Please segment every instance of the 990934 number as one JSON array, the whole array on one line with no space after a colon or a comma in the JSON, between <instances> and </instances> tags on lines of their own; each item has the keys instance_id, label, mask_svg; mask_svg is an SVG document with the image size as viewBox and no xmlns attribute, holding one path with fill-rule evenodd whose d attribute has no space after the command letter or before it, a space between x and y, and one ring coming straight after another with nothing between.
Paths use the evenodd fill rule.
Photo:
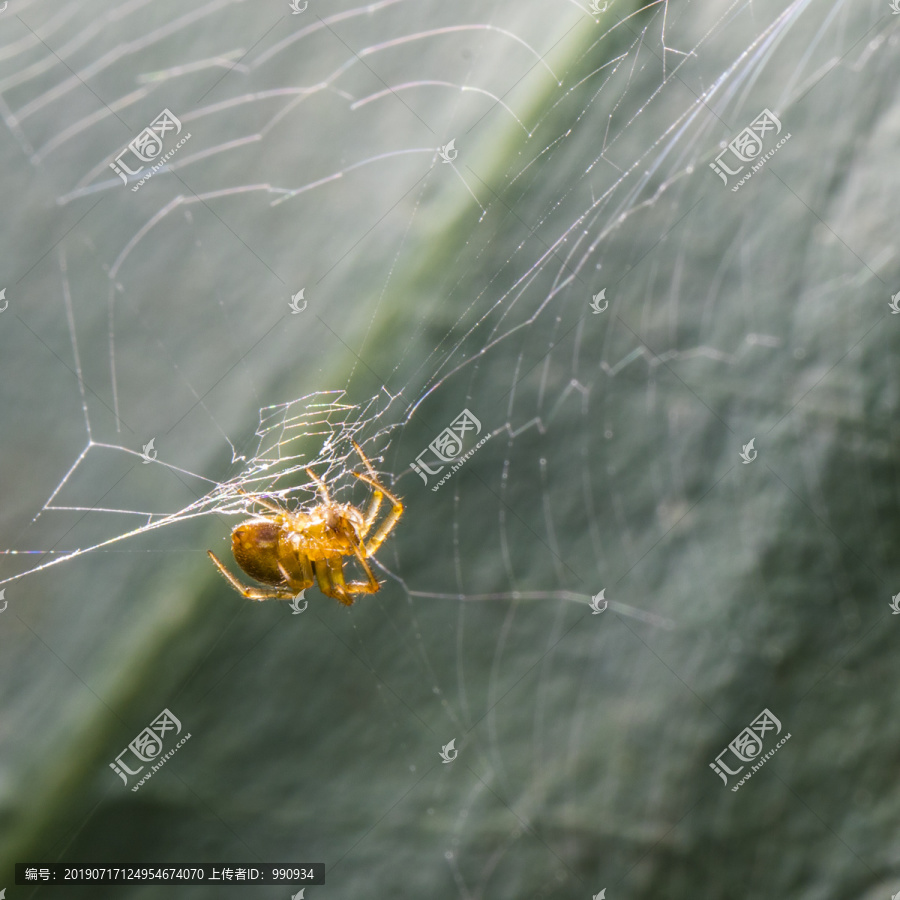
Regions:
<instances>
[{"instance_id":1,"label":"990934 number","mask_svg":"<svg viewBox=\"0 0 900 900\"><path fill-rule=\"evenodd\" d=\"M314 872L312 868L273 868L271 873L273 878L280 881L297 881L312 880L314 877Z\"/></svg>"}]
</instances>

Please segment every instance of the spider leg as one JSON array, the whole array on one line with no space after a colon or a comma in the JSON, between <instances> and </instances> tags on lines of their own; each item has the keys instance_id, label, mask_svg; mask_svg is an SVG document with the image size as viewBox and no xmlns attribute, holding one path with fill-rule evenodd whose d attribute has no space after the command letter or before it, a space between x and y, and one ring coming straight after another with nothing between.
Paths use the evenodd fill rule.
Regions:
<instances>
[{"instance_id":1,"label":"spider leg","mask_svg":"<svg viewBox=\"0 0 900 900\"><path fill-rule=\"evenodd\" d=\"M357 453L366 467L371 478L377 481L377 475L373 467L357 442L353 439L350 439Z\"/></svg>"},{"instance_id":2,"label":"spider leg","mask_svg":"<svg viewBox=\"0 0 900 900\"><path fill-rule=\"evenodd\" d=\"M334 575L330 559L318 559L313 561L313 566L320 591L327 596L331 597L346 606L351 606L355 599L348 593L344 587L335 583Z\"/></svg>"},{"instance_id":3,"label":"spider leg","mask_svg":"<svg viewBox=\"0 0 900 900\"><path fill-rule=\"evenodd\" d=\"M365 475L357 473L353 473L357 478L370 484L376 492L384 495L392 503L392 509L371 538L363 544L366 556L372 556L384 541L394 527L401 516L404 510L401 500L376 480Z\"/></svg>"},{"instance_id":4,"label":"spider leg","mask_svg":"<svg viewBox=\"0 0 900 900\"><path fill-rule=\"evenodd\" d=\"M374 522L383 501L383 493L379 485L374 492L370 501L368 508L364 514L364 521L362 526L359 530L359 537L364 538L371 528ZM370 462L356 441L351 439L352 444L360 458L366 467L373 482L377 482L377 475ZM351 473L358 477L357 473Z\"/></svg>"},{"instance_id":5,"label":"spider leg","mask_svg":"<svg viewBox=\"0 0 900 900\"><path fill-rule=\"evenodd\" d=\"M358 532L359 538L362 539L367 535L373 524L382 504L383 496L383 492L379 489L374 489L368 508L364 514L364 521ZM358 475L355 477L362 477Z\"/></svg>"},{"instance_id":6,"label":"spider leg","mask_svg":"<svg viewBox=\"0 0 900 900\"><path fill-rule=\"evenodd\" d=\"M354 603L354 594L369 593L374 593L378 591L380 586L364 559L357 553L357 557L368 577L367 582L354 582L346 583L344 579L342 558L338 557L316 560L314 564L320 589L325 594L348 606Z\"/></svg>"},{"instance_id":7,"label":"spider leg","mask_svg":"<svg viewBox=\"0 0 900 900\"><path fill-rule=\"evenodd\" d=\"M314 473L308 466L305 470L308 475L315 484L321 493L325 503L330 505L331 501L326 485L320 477Z\"/></svg>"},{"instance_id":8,"label":"spider leg","mask_svg":"<svg viewBox=\"0 0 900 900\"><path fill-rule=\"evenodd\" d=\"M268 588L257 588L244 585L225 567L212 551L207 550L208 555L221 573L237 592L246 598L258 601L269 599L275 599L292 600L298 592L291 589L274 587Z\"/></svg>"},{"instance_id":9,"label":"spider leg","mask_svg":"<svg viewBox=\"0 0 900 900\"><path fill-rule=\"evenodd\" d=\"M299 577L296 572L293 574L289 573L280 560L278 563L278 567L284 580L292 589L296 588L297 593L313 585L316 579L314 573L312 563L306 554L301 552L295 546L294 551L294 558L300 570Z\"/></svg>"},{"instance_id":10,"label":"spider leg","mask_svg":"<svg viewBox=\"0 0 900 900\"><path fill-rule=\"evenodd\" d=\"M364 552L362 547L354 549L354 554L367 577L367 582L352 582L346 587L355 593L372 593L377 592L380 588L380 584L374 575L369 565L364 556ZM340 583L344 585L343 574L343 560L337 560L337 570Z\"/></svg>"}]
</instances>

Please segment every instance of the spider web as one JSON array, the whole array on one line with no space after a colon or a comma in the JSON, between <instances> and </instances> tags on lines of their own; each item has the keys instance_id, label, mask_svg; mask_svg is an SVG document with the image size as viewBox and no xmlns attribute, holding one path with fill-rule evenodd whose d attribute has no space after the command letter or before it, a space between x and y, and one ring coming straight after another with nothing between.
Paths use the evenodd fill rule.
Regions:
<instances>
[{"instance_id":1,"label":"spider web","mask_svg":"<svg viewBox=\"0 0 900 900\"><path fill-rule=\"evenodd\" d=\"M272 209L313 192L322 192L359 170L370 168L393 158L418 155L431 161L413 188L418 198L427 196L437 175L444 175L443 160L433 147L392 146L388 151L364 156L354 163L332 171L292 188L271 182L223 186L218 182L214 190L176 191L168 201L151 201L149 211L137 211L140 227L124 242L118 232L106 273L106 316L108 372L92 382L105 384L101 394L86 388L78 336L81 314L75 312L65 246L55 248L57 291L64 307L70 350L57 356L77 381L87 442L33 518L32 525L47 513L72 513L91 519L109 516L111 534L99 541L74 548L5 549L4 556L39 556L42 560L0 580L1 585L91 552L115 546L134 537L201 517L235 515L247 512L248 502L238 491L262 491L281 500L312 492L304 469L312 465L328 480L344 471L352 437L387 447L382 439L399 425L405 425L423 403L457 376L465 376L485 353L499 347L539 321L557 294L575 286L582 301L592 285L583 271L589 257L610 233L620 228L628 210L640 209L633 197L643 189L640 182L627 193L630 177L651 158L659 164L658 145L697 115L705 98L692 102L627 169L614 177L600 196L592 196L573 222L553 222L560 227L552 242L524 241L514 248L504 268L523 268L512 284L492 298L495 279L490 279L469 307L452 323L429 355L412 360L401 351L390 380L399 382L398 397L418 382L412 402L396 404L393 423L382 424L394 398L385 384L372 399L353 404L345 401L362 357L353 363L347 388L308 394L301 398L261 408L255 436L259 444L249 452L239 452L215 413L185 374L185 361L170 353L171 337L162 328L154 332L144 316L125 323L119 307L124 296L140 289L140 278L147 266L139 267L127 283L124 276L135 256L152 257L153 249L147 246L166 222L181 213L188 224L192 223L192 206L208 210L212 201L261 194L264 205ZM284 56L294 45L341 24L389 11L405 15L409 0L386 0L318 18L250 56L234 48L191 63L138 74L139 90L96 111L43 138L30 137L22 124L56 102L77 92L85 80L79 72L65 78L53 91L38 95L6 119L31 161L40 166L74 141L90 139L91 133L134 107L147 108L141 102L188 72L225 69L230 81L226 99L203 102L225 76L217 79L179 126L179 136L196 123L254 103L263 108L257 131L196 150L188 143L173 163L161 165L155 176L188 171L211 158L227 157L263 140L313 95L328 93L348 101L348 114L393 97L422 123L420 115L401 98L406 91L440 88L472 92L491 101L460 113L455 102L447 108L451 119L469 118L471 131L487 113L509 118L529 139L578 85L564 85L537 47L511 29L483 22L461 23L452 15L448 23L369 44L344 60L326 75L317 75L314 86L241 93L241 81L257 76L265 80L274 60ZM154 456L153 461L199 496L183 506L158 512L124 505L66 502L67 495L78 492L79 478L104 453L121 453L135 466L145 461L138 449L115 442L114 437L131 428L123 423L123 406L136 406L135 400L125 401L126 364L139 355L127 334L132 327L151 332L156 345L169 359L171 381L179 382L230 454L231 473L218 479ZM365 66L367 59L402 48L456 36L509 43L529 61L524 72L559 90L560 98L528 127L498 93L466 83L416 78L369 93L340 86L348 71ZM588 47L603 47L615 31L628 25L629 31L623 52L600 63L588 76L598 81L598 91L583 114L616 76L630 82L628 63L647 33L664 33L667 4L657 2L603 26ZM656 354L642 345L600 361L604 374L614 377L634 363L643 363L652 370L673 360L702 356L728 363L730 355L707 345ZM79 176L71 189L57 194L56 204L64 209L88 197L117 195L124 186L110 172L109 160L104 156ZM457 201L475 209L480 223L490 209L506 210L504 201L479 200L478 174L451 163ZM232 4L223 1L176 19L144 36L136 45L151 50L173 33L210 19ZM516 186L562 138L555 136L533 152L530 161L505 173L509 186ZM400 243L394 252L391 269L401 264L408 235L420 222L417 199L407 219L400 217ZM514 438L525 429L545 430L547 416L530 416L520 423L512 420L491 429ZM577 7L561 23L557 43L584 25L584 12ZM105 441L95 437L98 400L101 414L112 413L113 437ZM667 45L662 41L663 86L671 77L665 68L689 54ZM641 99L622 122L622 135L652 100L655 92ZM588 223L597 231L586 245L581 237L571 249L564 249L574 235ZM93 63L91 69L105 70L121 60L120 49ZM573 379L564 389L560 403L574 390L586 396L592 385ZM531 238L552 219L556 199L532 229ZM608 133L596 166L620 139L618 134ZM67 24L69 12L45 23L55 34ZM528 303L528 296L545 279L550 285L536 303ZM375 307L393 287L390 272L380 287ZM557 596L584 601L584 594L538 592L535 597ZM33 70L9 79L13 87L30 82ZM147 4L136 2L115 16L137 14ZM276 357L284 353L269 329L262 340L275 346ZM73 47L92 37L98 26L92 26L74 40ZM654 14L648 23L630 25L630 20L647 11ZM307 438L320 438L323 446L311 456ZM476 250L476 261L497 250L490 244ZM403 56L394 63L401 72L412 63ZM463 288L463 279L448 288L448 298ZM395 30L400 18L386 21L385 31ZM351 268L346 280L353 280L353 261L337 260ZM127 186L133 190L140 176L130 175ZM242 166L225 161L225 173ZM66 545L78 535L66 529ZM112 523L130 520L125 530ZM87 493L97 490L87 477ZM668 183L664 181L655 191L664 192ZM230 314L220 300L222 316ZM520 353L516 376L524 362ZM347 482L337 487L339 493L347 489ZM621 604L620 611L638 611ZM561 198L567 200L574 185ZM97 21L109 21L107 13ZM271 110L264 105L275 100Z\"/></svg>"},{"instance_id":2,"label":"spider web","mask_svg":"<svg viewBox=\"0 0 900 900\"><path fill-rule=\"evenodd\" d=\"M404 517L375 560L384 589L329 625L384 689L373 703L389 722L415 708L416 730L395 735L409 782L393 779L390 758L375 760L395 793L368 800L369 819L357 826L350 800L327 798L342 844L312 838L297 852L264 828L263 855L319 855L345 874L345 896L362 894L373 871L383 897L403 890L401 877L379 864L379 847L403 860L402 839L381 821L410 792L441 860L424 865L419 896L440 882L446 897L586 896L621 880L691 808L692 796L668 805L649 838L630 810L653 810L668 766L662 733L700 706L689 655L672 661L672 632L726 615L707 598L739 591L707 559L746 559L774 505L731 528L733 505L770 502L764 490L738 481L741 448L754 438L759 451L823 421L864 422L852 385L815 391L829 367L883 317L886 285L875 273L893 259L888 236L873 239L867 263L818 256L789 316L784 303L806 249L783 222L813 222L817 184L789 143L735 194L708 166L766 108L818 150L817 170L840 171L840 150L815 139L823 84L862 133L870 123L838 82L861 75L888 84L886 3L850 14L824 1L612 4L592 15L586 3L451 3L396 0L306 8L212 0L185 12L177 2L134 0L113 9L99 2L28 3L7 26L1 110L21 176L40 200L19 197L32 238L12 237L3 365L17 376L8 414L19 422L0 456L13 496L4 513L0 578L9 598L48 596L111 582L147 568L145 554L215 580L205 550L253 508L244 491L300 506L316 502L310 467L342 501L362 502L354 439L405 505ZM178 133L162 135L168 158L149 179L117 177L109 163L165 110L178 119ZM636 734L648 785L601 773L584 746L604 746L624 771L632 750L618 733ZM479 760L469 781L442 782L436 751L451 739ZM703 773L723 720L716 714L691 720L692 766ZM637 663L582 630L614 615L627 625ZM617 838L590 823L582 798L590 795L638 848L599 854ZM878 293L880 309L848 322L839 298L849 286ZM479 423L447 461L433 448L465 411ZM653 732L632 708L652 695L668 721ZM533 677L523 719L508 707L520 680ZM587 603L603 590L610 612L592 618ZM97 618L131 599L110 589ZM659 889L665 858L639 876ZM369 773L347 787L348 797L367 788ZM529 736L530 759L509 749ZM550 722L567 758L555 758ZM809 466L789 469L800 484Z\"/></svg>"},{"instance_id":3,"label":"spider web","mask_svg":"<svg viewBox=\"0 0 900 900\"><path fill-rule=\"evenodd\" d=\"M51 558L6 579L12 581L93 551L112 546L136 536L198 517L248 515L254 508L252 499L246 495L261 495L293 507L300 495L315 494L315 485L308 477L306 469L314 466L330 482L332 472L344 472L354 439L365 440L360 430L379 421L389 409L391 398L375 397L365 404L353 405L342 402L345 391L319 392L260 410L259 425L255 433L258 443L249 458L239 454L233 444L228 441L236 474L219 482L168 463L158 457L155 447L138 451L119 445L95 441L92 437L33 521L46 513L61 512L108 515L141 519L141 524L90 546L67 550L4 550L5 555L47 556ZM158 465L192 488L207 488L206 492L195 501L176 511L161 513L124 508L66 505L60 501L70 482L77 480L79 470L90 465L90 456L105 451L125 455L138 464ZM317 455L308 455L299 448L312 446L318 440L321 444ZM90 418L85 404L85 424L90 437ZM340 484L334 492L337 496L349 486ZM77 343L72 342L77 367L78 353Z\"/></svg>"}]
</instances>

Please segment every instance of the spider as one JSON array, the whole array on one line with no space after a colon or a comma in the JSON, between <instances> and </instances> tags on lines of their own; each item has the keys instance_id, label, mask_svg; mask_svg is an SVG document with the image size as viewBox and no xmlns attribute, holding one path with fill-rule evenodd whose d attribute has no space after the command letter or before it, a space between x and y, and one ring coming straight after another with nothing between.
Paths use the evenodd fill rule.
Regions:
<instances>
[{"instance_id":1,"label":"spider","mask_svg":"<svg viewBox=\"0 0 900 900\"><path fill-rule=\"evenodd\" d=\"M352 505L333 502L323 481L309 467L305 471L317 486L322 502L308 510L291 511L275 502L257 497L253 499L271 513L239 523L232 531L232 553L240 568L253 579L267 586L262 588L243 585L211 551L207 551L214 564L231 585L244 597L252 600L279 599L290 600L317 581L321 592L351 607L357 594L376 593L381 587L366 559L372 557L396 525L403 511L402 501L379 482L371 463L354 440L353 445L369 474L350 473L375 489L365 513ZM344 557L354 556L367 577L366 581L345 582L343 569ZM367 538L385 496L391 503L393 508L371 537Z\"/></svg>"}]
</instances>

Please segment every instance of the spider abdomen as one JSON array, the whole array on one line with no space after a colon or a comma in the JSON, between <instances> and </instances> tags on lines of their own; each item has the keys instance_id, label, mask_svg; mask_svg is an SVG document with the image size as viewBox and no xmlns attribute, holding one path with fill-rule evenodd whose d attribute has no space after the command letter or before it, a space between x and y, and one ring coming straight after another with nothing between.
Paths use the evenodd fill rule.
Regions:
<instances>
[{"instance_id":1,"label":"spider abdomen","mask_svg":"<svg viewBox=\"0 0 900 900\"><path fill-rule=\"evenodd\" d=\"M244 572L256 580L266 584L280 584L285 582L279 566L279 546L282 530L279 525L268 519L259 519L245 522L235 527L232 532L232 550L235 560Z\"/></svg>"}]
</instances>

